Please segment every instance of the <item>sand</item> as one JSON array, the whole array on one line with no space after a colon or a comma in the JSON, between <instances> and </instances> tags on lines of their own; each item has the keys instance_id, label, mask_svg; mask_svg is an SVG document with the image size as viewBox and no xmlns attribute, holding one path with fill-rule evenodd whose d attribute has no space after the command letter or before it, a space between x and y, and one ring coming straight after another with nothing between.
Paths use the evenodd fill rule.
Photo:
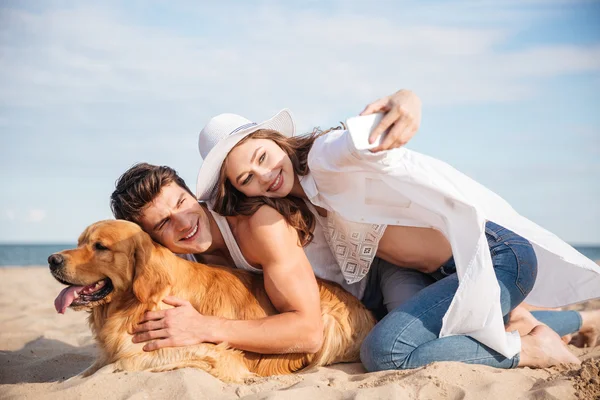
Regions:
<instances>
[{"instance_id":1,"label":"sand","mask_svg":"<svg viewBox=\"0 0 600 400\"><path fill-rule=\"evenodd\" d=\"M144 399L155 398L176 399L233 398L264 399L433 399L600 399L600 346L590 349L571 348L583 362L581 366L561 366L544 369L524 369L502 370L489 367L450 362L434 363L422 368L406 371L385 371L367 374L360 364L343 364L310 370L294 375L254 379L243 384L225 384L203 371L188 369L159 373L134 372L110 373L100 372L88 378L73 377L91 364L95 358L95 345L86 321L87 313L68 310L65 315L56 314L52 301L63 287L51 277L46 267L0 268L0 399L126 399ZM600 300L583 305L578 308L600 307Z\"/></svg>"}]
</instances>

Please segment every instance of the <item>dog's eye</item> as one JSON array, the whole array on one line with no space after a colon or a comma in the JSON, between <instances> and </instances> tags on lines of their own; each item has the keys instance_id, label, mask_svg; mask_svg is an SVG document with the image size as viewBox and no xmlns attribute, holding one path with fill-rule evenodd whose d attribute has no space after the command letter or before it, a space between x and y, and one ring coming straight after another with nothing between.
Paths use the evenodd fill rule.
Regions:
<instances>
[{"instance_id":1,"label":"dog's eye","mask_svg":"<svg viewBox=\"0 0 600 400\"><path fill-rule=\"evenodd\" d=\"M101 251L105 250L109 250L108 248L101 243L100 242L96 242L94 245L94 248L97 250Z\"/></svg>"}]
</instances>

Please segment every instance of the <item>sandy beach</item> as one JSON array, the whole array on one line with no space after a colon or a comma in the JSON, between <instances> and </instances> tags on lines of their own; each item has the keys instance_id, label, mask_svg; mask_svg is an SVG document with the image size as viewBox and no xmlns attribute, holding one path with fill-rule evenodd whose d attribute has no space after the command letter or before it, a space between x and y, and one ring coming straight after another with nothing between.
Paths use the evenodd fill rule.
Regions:
<instances>
[{"instance_id":1,"label":"sandy beach","mask_svg":"<svg viewBox=\"0 0 600 400\"><path fill-rule=\"evenodd\" d=\"M366 373L360 364L343 364L310 370L295 375L253 379L242 384L225 384L201 370L185 369L163 373L132 372L124 373L98 373L88 378L72 378L93 363L95 356L94 341L86 321L87 313L68 310L65 315L58 315L54 309L53 300L63 287L51 277L46 267L0 267L0 399L27 399L124 398L141 399L152 398L185 399L221 398L318 399L395 399L600 399L600 346L589 349L570 348L583 362L581 366L561 366L544 369L522 369L504 370L458 363L435 363L415 370ZM600 308L600 299L573 308Z\"/></svg>"}]
</instances>

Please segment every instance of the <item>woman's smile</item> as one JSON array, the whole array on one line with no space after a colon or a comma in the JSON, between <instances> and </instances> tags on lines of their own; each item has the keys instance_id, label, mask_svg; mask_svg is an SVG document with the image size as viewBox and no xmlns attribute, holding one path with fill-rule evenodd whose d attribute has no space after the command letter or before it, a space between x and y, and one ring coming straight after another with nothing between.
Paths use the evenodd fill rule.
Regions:
<instances>
[{"instance_id":1,"label":"woman's smile","mask_svg":"<svg viewBox=\"0 0 600 400\"><path fill-rule=\"evenodd\" d=\"M275 192L281 188L284 182L283 171L284 170L281 170L274 181L273 182L269 187L267 191L268 192Z\"/></svg>"}]
</instances>

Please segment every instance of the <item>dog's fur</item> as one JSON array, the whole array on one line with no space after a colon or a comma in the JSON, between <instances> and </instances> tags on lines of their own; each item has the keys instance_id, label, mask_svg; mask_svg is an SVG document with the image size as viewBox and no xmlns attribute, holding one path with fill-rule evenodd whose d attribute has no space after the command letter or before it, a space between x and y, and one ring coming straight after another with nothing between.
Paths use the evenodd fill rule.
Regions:
<instances>
[{"instance_id":1,"label":"dog's fur","mask_svg":"<svg viewBox=\"0 0 600 400\"><path fill-rule=\"evenodd\" d=\"M133 344L131 333L134 325L140 322L145 311L169 308L161 300L169 294L188 300L200 313L232 319L257 319L278 313L265 293L262 276L237 269L210 266L186 261L155 242L137 225L131 222L110 220L93 224L81 234L77 248L59 253L65 259L59 268L52 268L53 276L64 284L89 285L108 278L114 289L102 299L70 307L90 310L89 323L101 352L95 363L82 374L88 376L112 362L115 370L136 371L164 371L187 367L199 368L225 381L239 381L254 375L263 376L292 373L307 367L327 365L333 363L358 361L360 345L375 323L371 313L354 297L335 284L319 280L324 339L322 347L316 354L303 353L274 355L264 355L232 349L225 344L216 345L208 343L184 347L164 348L150 352L142 351L143 343Z\"/></svg>"}]
</instances>

